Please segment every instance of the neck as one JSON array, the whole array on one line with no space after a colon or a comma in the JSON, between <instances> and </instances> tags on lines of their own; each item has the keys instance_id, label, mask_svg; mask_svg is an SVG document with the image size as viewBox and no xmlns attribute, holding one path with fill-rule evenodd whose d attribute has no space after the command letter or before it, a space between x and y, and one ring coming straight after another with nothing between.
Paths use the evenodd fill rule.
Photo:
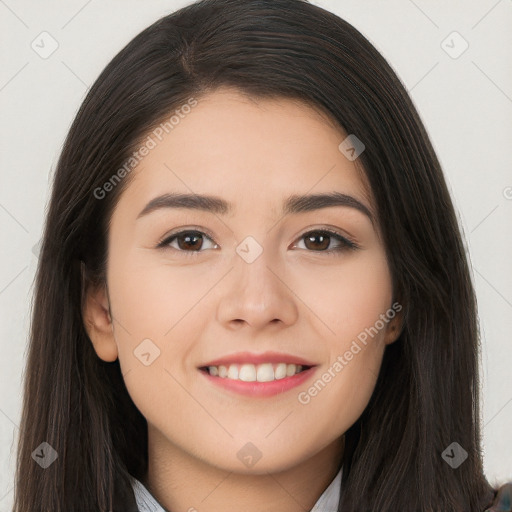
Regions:
<instances>
[{"instance_id":1,"label":"neck","mask_svg":"<svg viewBox=\"0 0 512 512\"><path fill-rule=\"evenodd\" d=\"M316 454L297 465L284 471L254 475L228 471L212 466L171 444L167 440L164 444L148 423L148 471L143 483L160 504L169 511L196 511L223 512L227 509L238 509L247 512L303 512L311 509L339 471L344 451L345 437L340 437Z\"/></svg>"}]
</instances>

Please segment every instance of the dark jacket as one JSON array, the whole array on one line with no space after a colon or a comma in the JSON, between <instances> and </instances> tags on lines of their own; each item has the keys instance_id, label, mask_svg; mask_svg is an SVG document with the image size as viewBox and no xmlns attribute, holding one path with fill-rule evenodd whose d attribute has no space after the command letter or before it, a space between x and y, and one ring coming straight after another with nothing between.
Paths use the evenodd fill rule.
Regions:
<instances>
[{"instance_id":1,"label":"dark jacket","mask_svg":"<svg viewBox=\"0 0 512 512\"><path fill-rule=\"evenodd\" d=\"M501 486L498 490L490 508L486 509L486 512L512 512L512 481L506 484Z\"/></svg>"}]
</instances>

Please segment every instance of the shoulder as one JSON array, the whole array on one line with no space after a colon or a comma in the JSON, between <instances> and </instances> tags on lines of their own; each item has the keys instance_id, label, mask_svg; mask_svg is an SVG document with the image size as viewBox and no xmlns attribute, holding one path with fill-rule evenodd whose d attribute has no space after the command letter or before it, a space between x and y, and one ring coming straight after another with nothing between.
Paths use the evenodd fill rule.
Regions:
<instances>
[{"instance_id":1,"label":"shoulder","mask_svg":"<svg viewBox=\"0 0 512 512\"><path fill-rule=\"evenodd\" d=\"M498 488L496 492L495 497L490 507L485 510L485 512L512 512L512 482L508 482Z\"/></svg>"}]
</instances>

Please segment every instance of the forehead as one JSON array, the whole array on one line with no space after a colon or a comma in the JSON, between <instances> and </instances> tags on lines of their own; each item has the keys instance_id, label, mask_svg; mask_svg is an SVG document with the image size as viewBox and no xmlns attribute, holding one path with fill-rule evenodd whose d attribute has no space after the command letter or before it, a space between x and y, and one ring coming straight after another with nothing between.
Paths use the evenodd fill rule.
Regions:
<instances>
[{"instance_id":1,"label":"forehead","mask_svg":"<svg viewBox=\"0 0 512 512\"><path fill-rule=\"evenodd\" d=\"M130 183L123 195L132 206L166 192L201 193L225 197L237 210L244 206L261 207L276 211L283 199L293 194L320 193L336 191L366 199L367 205L372 203L364 175L354 162L346 158L338 147L347 135L328 115L302 102L287 98L255 99L232 89L223 88L197 99L197 104L171 129L157 137L150 133L155 145L132 172Z\"/></svg>"}]
</instances>

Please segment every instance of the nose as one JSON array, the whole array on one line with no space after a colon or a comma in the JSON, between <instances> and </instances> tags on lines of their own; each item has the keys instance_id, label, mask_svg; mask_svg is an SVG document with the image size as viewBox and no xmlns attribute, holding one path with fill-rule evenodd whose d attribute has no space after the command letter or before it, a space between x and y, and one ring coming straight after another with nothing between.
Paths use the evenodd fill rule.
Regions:
<instances>
[{"instance_id":1,"label":"nose","mask_svg":"<svg viewBox=\"0 0 512 512\"><path fill-rule=\"evenodd\" d=\"M227 328L236 329L246 328L256 331L279 325L283 327L293 325L297 320L298 312L297 297L293 292L291 283L287 283L283 265L276 264L275 258L271 258L270 251L263 251L254 261L249 262L237 255L234 260L234 268L226 277L219 290L220 296L217 312L217 320Z\"/></svg>"}]
</instances>

